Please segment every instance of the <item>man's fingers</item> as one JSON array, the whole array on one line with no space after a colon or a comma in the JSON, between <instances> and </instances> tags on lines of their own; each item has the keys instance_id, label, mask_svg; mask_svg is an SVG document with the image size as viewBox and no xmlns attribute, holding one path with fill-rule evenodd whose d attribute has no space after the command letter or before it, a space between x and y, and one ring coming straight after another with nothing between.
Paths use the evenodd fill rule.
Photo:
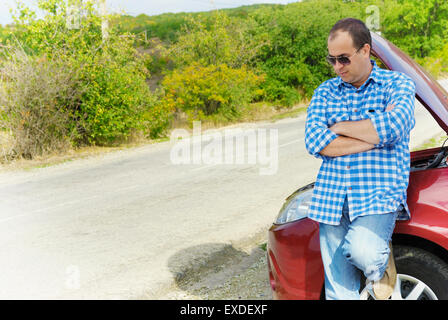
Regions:
<instances>
[{"instance_id":1,"label":"man's fingers","mask_svg":"<svg viewBox=\"0 0 448 320\"><path fill-rule=\"evenodd\" d=\"M396 106L392 104L391 104L386 107L386 111L390 111Z\"/></svg>"}]
</instances>

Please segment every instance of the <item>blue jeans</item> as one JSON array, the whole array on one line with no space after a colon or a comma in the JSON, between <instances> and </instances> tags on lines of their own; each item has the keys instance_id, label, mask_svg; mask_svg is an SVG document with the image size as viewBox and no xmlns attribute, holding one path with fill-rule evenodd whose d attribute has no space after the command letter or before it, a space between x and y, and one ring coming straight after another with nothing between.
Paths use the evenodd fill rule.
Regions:
<instances>
[{"instance_id":1,"label":"blue jeans","mask_svg":"<svg viewBox=\"0 0 448 320\"><path fill-rule=\"evenodd\" d=\"M381 279L387 266L390 251L389 246L398 211L385 214L377 214L357 217L350 222L348 204L346 197L342 212L342 217L339 225L319 224L321 254L325 273L325 292L327 300L359 300L361 272L363 272L368 282Z\"/></svg>"}]
</instances>

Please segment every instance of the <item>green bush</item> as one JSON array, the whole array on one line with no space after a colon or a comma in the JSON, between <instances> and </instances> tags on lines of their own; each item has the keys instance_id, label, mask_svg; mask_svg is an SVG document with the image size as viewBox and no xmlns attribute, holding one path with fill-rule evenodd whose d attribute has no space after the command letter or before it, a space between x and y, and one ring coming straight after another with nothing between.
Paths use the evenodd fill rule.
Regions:
<instances>
[{"instance_id":1,"label":"green bush","mask_svg":"<svg viewBox=\"0 0 448 320\"><path fill-rule=\"evenodd\" d=\"M256 27L255 22L248 18L244 20L230 17L221 12L213 12L211 17L207 18L200 16L186 19L186 23L176 43L171 46L170 52L177 67L182 67L197 63L204 66L225 64L232 68L239 68L245 65L250 65L257 53L259 48L265 44L267 40L265 34L252 32ZM213 23L208 23L209 18L213 18Z\"/></svg>"},{"instance_id":2,"label":"green bush","mask_svg":"<svg viewBox=\"0 0 448 320\"><path fill-rule=\"evenodd\" d=\"M92 144L109 144L127 137L134 131L144 130L143 123L143 115L155 102L146 83L146 79L148 75L142 59L138 59L136 51L132 47L132 38L122 37L110 40L104 45L102 54L90 57L90 62L79 66L82 76L82 102L76 114L83 125L84 137Z\"/></svg>"},{"instance_id":3,"label":"green bush","mask_svg":"<svg viewBox=\"0 0 448 320\"><path fill-rule=\"evenodd\" d=\"M175 104L168 99L163 99L159 97L163 95L163 93L157 90L157 98L150 108L143 115L143 122L145 130L145 133L149 138L154 139L166 136L169 129L170 129L172 121L174 117L175 109Z\"/></svg>"},{"instance_id":4,"label":"green bush","mask_svg":"<svg viewBox=\"0 0 448 320\"><path fill-rule=\"evenodd\" d=\"M168 105L177 112L182 112L186 113L190 121L214 118L222 120L230 120L238 118L242 109L253 99L256 94L256 89L263 80L263 76L258 76L243 67L239 69L233 69L224 64L216 66L212 65L204 67L197 64L193 64L183 69L176 70L165 78L162 83L165 93L163 100L164 104Z\"/></svg>"}]
</instances>

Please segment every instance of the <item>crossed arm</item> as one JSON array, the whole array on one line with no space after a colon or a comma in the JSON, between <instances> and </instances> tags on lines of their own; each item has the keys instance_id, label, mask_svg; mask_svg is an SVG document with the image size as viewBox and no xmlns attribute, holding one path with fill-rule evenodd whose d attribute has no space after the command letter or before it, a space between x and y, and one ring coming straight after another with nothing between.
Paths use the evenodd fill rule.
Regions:
<instances>
[{"instance_id":1,"label":"crossed arm","mask_svg":"<svg viewBox=\"0 0 448 320\"><path fill-rule=\"evenodd\" d=\"M339 136L328 144L325 148L321 150L320 154L326 156L334 157L363 152L373 149L380 141L378 133L370 119L355 121L346 121L337 123L329 128L331 131L339 135ZM386 112L391 111L394 107L394 105L390 105L386 108Z\"/></svg>"},{"instance_id":2,"label":"crossed arm","mask_svg":"<svg viewBox=\"0 0 448 320\"><path fill-rule=\"evenodd\" d=\"M367 151L374 148L374 145L380 141L377 133L369 118L365 120L357 121L348 121L336 123L332 127L328 128L333 132L339 135L339 136L328 144L325 148L321 150L320 154L326 156L334 157Z\"/></svg>"}]
</instances>

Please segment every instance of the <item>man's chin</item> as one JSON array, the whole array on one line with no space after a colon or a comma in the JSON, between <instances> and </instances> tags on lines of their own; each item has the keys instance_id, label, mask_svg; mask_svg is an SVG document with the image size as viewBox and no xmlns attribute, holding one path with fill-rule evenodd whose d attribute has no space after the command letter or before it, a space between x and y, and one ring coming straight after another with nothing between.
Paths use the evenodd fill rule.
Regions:
<instances>
[{"instance_id":1,"label":"man's chin","mask_svg":"<svg viewBox=\"0 0 448 320\"><path fill-rule=\"evenodd\" d=\"M353 80L351 80L353 79L347 76L340 76L343 81L347 83L352 83Z\"/></svg>"}]
</instances>

